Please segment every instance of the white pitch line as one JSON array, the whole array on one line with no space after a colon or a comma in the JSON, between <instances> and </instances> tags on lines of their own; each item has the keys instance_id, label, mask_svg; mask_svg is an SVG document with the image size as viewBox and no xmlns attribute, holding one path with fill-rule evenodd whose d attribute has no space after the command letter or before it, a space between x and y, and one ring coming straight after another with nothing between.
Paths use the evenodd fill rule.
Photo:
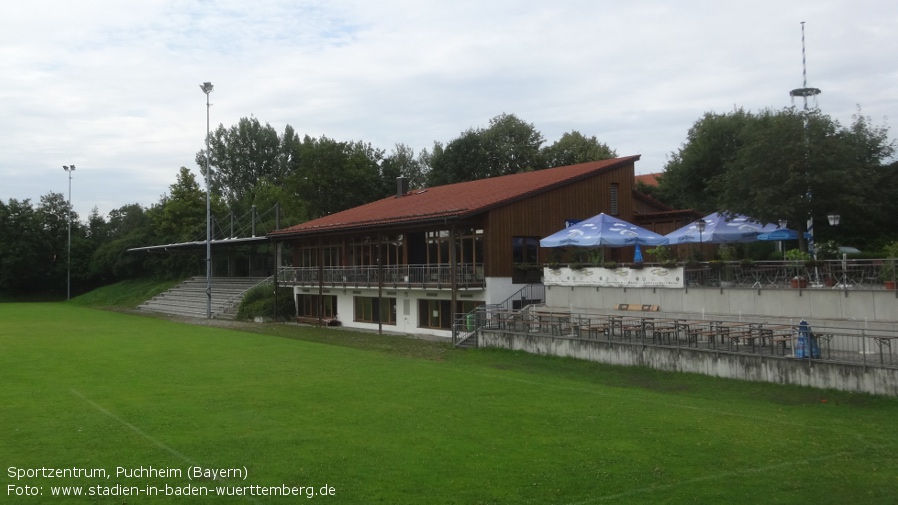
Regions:
<instances>
[{"instance_id":1,"label":"white pitch line","mask_svg":"<svg viewBox=\"0 0 898 505\"><path fill-rule=\"evenodd\" d=\"M121 418L97 403L91 400L75 389L70 389L72 393L82 399L96 409L107 416L117 421L142 437L151 442L158 447L166 451L180 459L184 462L191 466L201 466L190 458L162 442L148 434L136 426ZM247 501L258 504L261 503L255 498L251 496L246 496ZM227 480L221 480L220 482L230 485Z\"/></svg>"},{"instance_id":2,"label":"white pitch line","mask_svg":"<svg viewBox=\"0 0 898 505\"><path fill-rule=\"evenodd\" d=\"M138 427L128 422L91 400L75 389L71 389L71 392L85 401L99 411L120 423L139 435L148 440L158 447L166 451L192 466L200 466L200 465L181 453L153 437L143 431Z\"/></svg>"},{"instance_id":3,"label":"white pitch line","mask_svg":"<svg viewBox=\"0 0 898 505\"><path fill-rule=\"evenodd\" d=\"M607 397L636 402L646 403L690 410L702 411L720 415L767 422L787 426L834 432L841 434L849 434L858 437L863 437L859 433L847 431L845 426L809 425L772 417L757 416L731 412L720 409L652 399L635 397L590 389L528 380L524 379L454 368L443 368L447 370L451 370L460 373L513 382L518 382L535 386ZM891 444L896 443L896 437L875 437ZM646 391L649 393L664 394L651 391ZM595 386L602 386L600 383Z\"/></svg>"},{"instance_id":4,"label":"white pitch line","mask_svg":"<svg viewBox=\"0 0 898 505\"><path fill-rule=\"evenodd\" d=\"M804 465L825 460L849 455L857 453L857 451L843 452L813 458L809 458L801 460L781 463L764 467L748 468L743 470L724 472L717 474L706 476L696 478L671 484L645 487L631 490L613 495L602 496L578 502L573 502L565 505L587 505L593 503L611 500L615 500L629 496L646 493L669 490L679 486L688 485L724 478L733 477L749 474L766 472L799 465Z\"/></svg>"}]
</instances>

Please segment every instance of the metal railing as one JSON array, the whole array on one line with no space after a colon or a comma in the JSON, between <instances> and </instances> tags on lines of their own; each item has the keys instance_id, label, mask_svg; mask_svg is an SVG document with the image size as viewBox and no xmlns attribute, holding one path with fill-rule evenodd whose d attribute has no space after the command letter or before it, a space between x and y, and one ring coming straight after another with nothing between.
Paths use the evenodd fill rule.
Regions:
<instances>
[{"instance_id":1,"label":"metal railing","mask_svg":"<svg viewBox=\"0 0 898 505\"><path fill-rule=\"evenodd\" d=\"M780 321L757 318L728 319L715 317L701 320L678 318L569 312L544 310L500 311L480 310L477 321L484 329L523 335L540 335L571 339L606 342L611 344L692 348L700 351L771 356L775 357L898 369L898 328L893 324L874 327L852 326L840 323L816 323L811 320L804 334L797 319L789 321Z\"/></svg>"},{"instance_id":2,"label":"metal railing","mask_svg":"<svg viewBox=\"0 0 898 505\"><path fill-rule=\"evenodd\" d=\"M398 288L425 288L448 289L452 286L452 268L448 265L391 265L380 267L373 265L366 266L310 267L281 267L278 272L279 282L291 285L317 286L321 284L328 287L363 287L370 288L380 286ZM467 264L456 267L456 284L461 288L484 288L485 281L482 264Z\"/></svg>"},{"instance_id":3,"label":"metal railing","mask_svg":"<svg viewBox=\"0 0 898 505\"><path fill-rule=\"evenodd\" d=\"M489 324L492 319L492 314L501 311L521 309L532 303L545 303L545 286L541 284L528 284L502 302L495 304L488 304L479 306L467 313L454 313L453 318L453 324L452 333L453 345L458 345L472 336L481 328Z\"/></svg>"},{"instance_id":4,"label":"metal railing","mask_svg":"<svg viewBox=\"0 0 898 505\"><path fill-rule=\"evenodd\" d=\"M766 289L803 288L850 290L895 290L895 259L879 260L832 260L809 262L767 261L751 262L706 262L685 266L685 280L687 286L700 286Z\"/></svg>"}]
</instances>

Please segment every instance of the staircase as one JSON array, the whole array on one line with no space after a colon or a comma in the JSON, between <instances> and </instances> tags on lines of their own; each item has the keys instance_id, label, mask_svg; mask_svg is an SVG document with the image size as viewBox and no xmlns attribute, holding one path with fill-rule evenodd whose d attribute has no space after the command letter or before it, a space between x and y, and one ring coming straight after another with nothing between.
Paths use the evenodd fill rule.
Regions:
<instances>
[{"instance_id":1,"label":"staircase","mask_svg":"<svg viewBox=\"0 0 898 505\"><path fill-rule=\"evenodd\" d=\"M467 314L457 314L453 324L453 345L458 348L469 349L478 347L478 332L485 327L489 327L493 318L491 314L493 310L526 310L526 307L544 306L545 294L545 286L541 284L532 284L526 286L499 304L484 305L476 308Z\"/></svg>"},{"instance_id":2,"label":"staircase","mask_svg":"<svg viewBox=\"0 0 898 505\"><path fill-rule=\"evenodd\" d=\"M193 277L162 293L138 306L138 310L188 317L207 318L206 277ZM270 279L262 277L213 277L211 281L212 293L211 305L213 318L222 319L234 319L241 300L245 292L259 284Z\"/></svg>"}]
</instances>

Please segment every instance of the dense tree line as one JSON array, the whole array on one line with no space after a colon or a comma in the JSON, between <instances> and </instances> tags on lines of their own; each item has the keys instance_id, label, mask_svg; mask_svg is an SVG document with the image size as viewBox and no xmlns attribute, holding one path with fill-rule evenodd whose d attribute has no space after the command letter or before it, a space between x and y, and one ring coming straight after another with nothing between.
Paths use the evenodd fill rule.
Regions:
<instances>
[{"instance_id":1,"label":"dense tree line","mask_svg":"<svg viewBox=\"0 0 898 505\"><path fill-rule=\"evenodd\" d=\"M879 250L885 243L898 239L898 233L891 223L898 208L898 165L887 163L895 152L895 142L889 139L887 127L873 125L869 119L858 112L847 127L817 110L786 109L755 112L738 109L726 114L707 113L690 128L686 141L679 150L671 155L654 196L678 208L692 208L705 213L720 211L746 214L768 223L787 222L790 228L806 232L808 217L814 217L816 241L829 240L870 250ZM842 217L838 228L827 225L827 215L834 212Z\"/></svg>"},{"instance_id":2,"label":"dense tree line","mask_svg":"<svg viewBox=\"0 0 898 505\"><path fill-rule=\"evenodd\" d=\"M229 127L219 125L210 135L209 154L211 204L216 238L230 235L228 215L246 223L253 212L260 213L257 234L273 230L275 225L274 206L280 204L279 224L287 226L350 208L394 194L396 177L405 176L415 188L614 157L614 152L593 137L587 138L577 132L566 133L558 142L544 149L542 136L533 126L507 113L490 120L488 128L469 129L445 145L436 141L432 151L417 152L398 142L389 153L362 141L340 141L326 137L299 136L288 124L282 133L250 116ZM65 294L68 265L68 225L71 218L71 275L73 295L104 284L132 277L201 275L206 273L203 254L138 254L125 252L136 247L205 240L205 180L199 181L192 171L181 166L169 191L148 208L134 202L114 210L104 217L95 208L84 221L74 212L61 193L48 193L37 205L26 199L0 203L0 294ZM195 161L204 180L206 175L206 149L197 152Z\"/></svg>"},{"instance_id":3,"label":"dense tree line","mask_svg":"<svg viewBox=\"0 0 898 505\"><path fill-rule=\"evenodd\" d=\"M470 127L456 138L417 152L400 142L388 152L361 141L343 141L299 135L288 124L282 133L252 117L227 128L220 124L210 135L209 152L211 205L217 237L229 236L228 214L246 222L248 214L260 213L258 234L274 229L275 215L263 212L280 204L280 226L287 226L333 213L394 194L396 177L407 177L413 188L459 182L617 157L616 152L596 139L571 130L549 146L535 126L510 113L493 117L486 127ZM882 243L897 239L890 217L898 211L896 165L883 165L895 150L885 127L876 127L859 114L848 128L817 112L806 113L791 109L753 113L739 109L727 114L707 113L694 124L680 150L673 153L657 188L642 188L675 207L740 212L770 222L786 219L793 228L800 228L809 213L825 224L827 212L834 210L842 214L843 225L836 231L846 244L862 246L880 238ZM0 293L65 293L68 222L72 220L71 265L73 293L130 277L202 275L206 272L203 254L127 254L129 248L205 239L205 183L182 166L168 192L148 208L133 202L102 216L95 208L83 222L59 193L48 193L35 205L29 200L0 202ZM194 161L205 180L207 152L199 150Z\"/></svg>"}]
</instances>

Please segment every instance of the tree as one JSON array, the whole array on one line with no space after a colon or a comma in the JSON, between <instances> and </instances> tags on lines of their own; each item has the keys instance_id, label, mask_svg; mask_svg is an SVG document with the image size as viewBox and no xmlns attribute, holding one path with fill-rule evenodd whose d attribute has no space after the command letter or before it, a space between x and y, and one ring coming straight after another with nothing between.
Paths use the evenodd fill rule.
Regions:
<instances>
[{"instance_id":1,"label":"tree","mask_svg":"<svg viewBox=\"0 0 898 505\"><path fill-rule=\"evenodd\" d=\"M160 212L154 216L154 225L158 238L168 242L179 242L196 239L205 232L206 200L205 192L200 188L194 175L185 167L181 167L176 182L170 186L170 194L162 197L160 203Z\"/></svg>"},{"instance_id":2,"label":"tree","mask_svg":"<svg viewBox=\"0 0 898 505\"><path fill-rule=\"evenodd\" d=\"M542 149L541 154L546 167L556 167L615 158L618 154L606 144L598 142L595 136L587 138L578 131L572 131L563 134L561 138L551 145Z\"/></svg>"},{"instance_id":3,"label":"tree","mask_svg":"<svg viewBox=\"0 0 898 505\"><path fill-rule=\"evenodd\" d=\"M0 292L10 293L33 292L44 286L42 281L48 269L45 243L42 237L40 221L29 199L22 200L10 199L6 205L0 200L0 234L3 238L0 242Z\"/></svg>"},{"instance_id":4,"label":"tree","mask_svg":"<svg viewBox=\"0 0 898 505\"><path fill-rule=\"evenodd\" d=\"M722 172L726 163L734 157L742 143L742 131L753 118L751 114L740 108L729 114L707 113L688 130L687 139L678 151L672 154L659 181L656 197L675 208L691 208L707 214L719 209L716 194L708 190L710 182Z\"/></svg>"},{"instance_id":5,"label":"tree","mask_svg":"<svg viewBox=\"0 0 898 505\"><path fill-rule=\"evenodd\" d=\"M540 154L540 147L544 140L542 136L532 125L521 120L512 114L502 114L491 119L489 128L467 129L459 137L444 145L435 141L432 152L423 152L421 158L428 166L427 183L431 186L468 181L541 169L545 167Z\"/></svg>"},{"instance_id":6,"label":"tree","mask_svg":"<svg viewBox=\"0 0 898 505\"><path fill-rule=\"evenodd\" d=\"M484 143L489 164L489 176L507 175L543 169L545 165L540 154L540 149L544 139L540 132L536 130L533 124L525 122L513 114L503 114L490 119L490 127L483 131Z\"/></svg>"},{"instance_id":7,"label":"tree","mask_svg":"<svg viewBox=\"0 0 898 505\"><path fill-rule=\"evenodd\" d=\"M78 277L80 270L74 266L80 262L75 243L79 241L83 234L82 228L77 215L61 193L51 193L41 196L40 203L36 209L36 217L41 224L41 241L46 248L40 253L43 258L42 263L47 266L44 276L44 283L45 291L54 292L62 292L66 283L66 277L70 267L69 240L71 226L71 271Z\"/></svg>"},{"instance_id":8,"label":"tree","mask_svg":"<svg viewBox=\"0 0 898 505\"><path fill-rule=\"evenodd\" d=\"M381 165L381 173L385 183L386 191L390 191L390 182L401 176L408 179L410 188L419 188L424 186L425 182L425 175L421 158L416 156L413 149L401 143L397 143L391 153L385 157Z\"/></svg>"},{"instance_id":9,"label":"tree","mask_svg":"<svg viewBox=\"0 0 898 505\"><path fill-rule=\"evenodd\" d=\"M122 206L109 212L106 227L107 240L101 244L97 245L91 256L88 268L92 279L101 284L150 274L151 260L145 255L127 253L128 249L149 245L155 241L152 220L144 208L136 203Z\"/></svg>"},{"instance_id":10,"label":"tree","mask_svg":"<svg viewBox=\"0 0 898 505\"><path fill-rule=\"evenodd\" d=\"M871 206L876 212L880 191L870 185L884 159L895 151L884 128L871 128L866 119L856 115L853 125L847 129L831 118L816 111L804 112L791 107L780 111L765 110L751 117L739 134L739 147L725 164L723 172L712 178L711 187L717 195L717 209L746 214L765 222L776 222L784 219L796 230L807 231L807 218L812 216L817 223L825 223L827 213L836 210L846 216L866 216ZM806 247L800 238L802 251Z\"/></svg>"},{"instance_id":11,"label":"tree","mask_svg":"<svg viewBox=\"0 0 898 505\"><path fill-rule=\"evenodd\" d=\"M316 218L363 204L385 196L381 177L379 164L383 157L383 152L363 142L340 142L323 136L317 140L305 135L302 143L295 146L295 151L292 155L296 162L295 168L285 183L291 195L304 201L309 218Z\"/></svg>"},{"instance_id":12,"label":"tree","mask_svg":"<svg viewBox=\"0 0 898 505\"><path fill-rule=\"evenodd\" d=\"M862 246L891 229L885 217L895 206L888 190L896 185L895 169L882 165L895 152L895 143L889 140L887 128L875 126L858 112L848 128L816 110L809 111L787 108L751 113L739 108L728 114L707 113L690 128L687 140L666 166L655 197L678 208L693 208L705 213L716 211L742 213L768 223L786 220L791 228L805 231L808 217L814 217L816 240L850 237L851 245ZM837 229L825 225L827 213L836 210L842 217L842 225Z\"/></svg>"},{"instance_id":13,"label":"tree","mask_svg":"<svg viewBox=\"0 0 898 505\"><path fill-rule=\"evenodd\" d=\"M490 175L488 158L482 136L477 130L469 129L462 133L461 136L449 142L445 147L440 142L435 142L431 153L425 153L424 157L429 167L427 174L427 186L436 186L485 178Z\"/></svg>"},{"instance_id":14,"label":"tree","mask_svg":"<svg viewBox=\"0 0 898 505\"><path fill-rule=\"evenodd\" d=\"M247 207L236 212L248 210L252 198L247 198L259 180L269 180L276 183L280 181L288 164L281 148L289 147L289 140L284 146L275 129L266 123L263 127L257 118L241 118L236 125L226 129L221 125L211 134L209 147L210 157L209 164L212 175L210 185L213 192L222 196L229 207L234 208L241 206ZM205 149L196 153L196 161L202 175L206 175Z\"/></svg>"}]
</instances>

